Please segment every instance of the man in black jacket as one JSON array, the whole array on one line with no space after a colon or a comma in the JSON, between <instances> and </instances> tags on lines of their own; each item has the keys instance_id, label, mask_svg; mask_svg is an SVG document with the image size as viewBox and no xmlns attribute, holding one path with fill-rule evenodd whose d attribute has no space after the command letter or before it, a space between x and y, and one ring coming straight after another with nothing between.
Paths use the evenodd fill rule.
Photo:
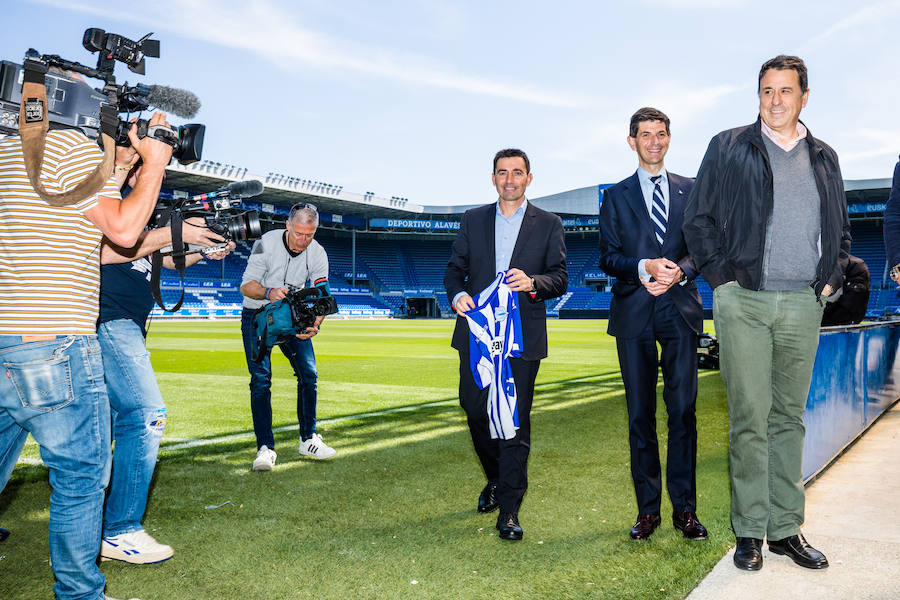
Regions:
<instances>
[{"instance_id":1,"label":"man in black jacket","mask_svg":"<svg viewBox=\"0 0 900 600\"><path fill-rule=\"evenodd\" d=\"M714 289L714 318L720 346L721 373L728 395L730 430L731 519L738 543L733 562L741 569L758 571L762 566L762 538L767 537L771 552L788 556L801 566L818 569L829 566L824 555L810 546L800 533L805 501L801 467L804 433L802 420L818 342L823 297L840 287L850 247L849 224L841 174L835 151L811 135L798 117L809 96L806 66L800 58L781 55L764 63L759 73L759 119L753 124L722 132L711 140L685 211L684 236L695 263Z\"/></svg>"},{"instance_id":2,"label":"man in black jacket","mask_svg":"<svg viewBox=\"0 0 900 600\"><path fill-rule=\"evenodd\" d=\"M891 278L900 285L900 160L895 167L890 195L884 213L883 234L885 245L887 262Z\"/></svg>"},{"instance_id":3,"label":"man in black jacket","mask_svg":"<svg viewBox=\"0 0 900 600\"><path fill-rule=\"evenodd\" d=\"M566 250L562 222L558 216L540 209L526 200L525 192L532 179L528 156L518 148L498 151L494 158L492 181L498 192L498 201L465 211L445 274L444 283L451 305L459 312L451 344L460 354L459 401L465 411L473 443L487 479L478 501L477 510L483 514L500 508L497 526L501 539L520 540L523 534L518 518L518 511L527 488L527 461L530 449L530 414L536 377L541 359L547 356L546 300L561 296L567 289ZM519 427L511 439L492 438L487 413L488 390L477 387L471 370L469 356L469 325L462 313L475 308L473 297L490 285L501 271L506 271L505 282L517 297L521 321L522 342L521 357L509 359L514 380Z\"/></svg>"}]
</instances>

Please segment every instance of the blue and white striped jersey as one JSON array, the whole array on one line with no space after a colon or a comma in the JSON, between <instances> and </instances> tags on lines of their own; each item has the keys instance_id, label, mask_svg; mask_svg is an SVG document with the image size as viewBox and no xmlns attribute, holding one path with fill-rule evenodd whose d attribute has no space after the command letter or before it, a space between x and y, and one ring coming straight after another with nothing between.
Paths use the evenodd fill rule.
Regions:
<instances>
[{"instance_id":1,"label":"blue and white striped jersey","mask_svg":"<svg viewBox=\"0 0 900 600\"><path fill-rule=\"evenodd\" d=\"M490 388L487 408L491 438L510 439L514 437L519 426L515 386L509 358L521 356L522 347L522 331L516 292L511 291L504 281L506 271L500 272L488 287L473 298L476 307L464 313L470 330L469 345L470 366L476 383L481 389Z\"/></svg>"}]
</instances>

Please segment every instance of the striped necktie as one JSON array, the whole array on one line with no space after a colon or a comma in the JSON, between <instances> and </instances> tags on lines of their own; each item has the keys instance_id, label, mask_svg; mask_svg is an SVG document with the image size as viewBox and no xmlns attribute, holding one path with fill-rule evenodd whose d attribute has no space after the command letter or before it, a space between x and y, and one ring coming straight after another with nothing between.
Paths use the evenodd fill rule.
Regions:
<instances>
[{"instance_id":1,"label":"striped necktie","mask_svg":"<svg viewBox=\"0 0 900 600\"><path fill-rule=\"evenodd\" d=\"M656 237L660 245L662 245L665 237L667 220L666 213L666 206L660 184L661 179L660 175L650 177L650 181L654 183L654 188L652 197L651 218L653 222Z\"/></svg>"}]
</instances>

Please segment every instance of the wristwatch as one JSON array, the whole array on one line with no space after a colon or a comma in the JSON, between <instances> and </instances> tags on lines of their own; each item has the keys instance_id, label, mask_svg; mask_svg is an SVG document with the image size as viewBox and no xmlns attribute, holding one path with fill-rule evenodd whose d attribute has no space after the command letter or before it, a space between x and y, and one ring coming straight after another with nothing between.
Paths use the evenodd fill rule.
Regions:
<instances>
[{"instance_id":1,"label":"wristwatch","mask_svg":"<svg viewBox=\"0 0 900 600\"><path fill-rule=\"evenodd\" d=\"M535 278L533 277L530 278L531 282L531 290L530 290L532 293L537 291L536 289L536 285Z\"/></svg>"}]
</instances>

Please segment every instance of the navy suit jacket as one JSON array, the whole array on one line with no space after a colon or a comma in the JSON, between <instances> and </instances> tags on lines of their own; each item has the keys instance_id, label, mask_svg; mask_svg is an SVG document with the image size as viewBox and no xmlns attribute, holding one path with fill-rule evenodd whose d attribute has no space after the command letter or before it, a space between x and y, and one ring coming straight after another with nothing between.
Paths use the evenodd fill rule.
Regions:
<instances>
[{"instance_id":1,"label":"navy suit jacket","mask_svg":"<svg viewBox=\"0 0 900 600\"><path fill-rule=\"evenodd\" d=\"M536 293L533 299L530 293L519 292L518 297L523 335L523 360L538 360L547 357L546 309L544 300L561 296L567 290L566 249L562 222L558 216L538 208L529 201L510 260L509 268L518 268L535 280ZM495 278L495 222L497 202L465 211L445 274L444 283L451 304L455 295L462 291L473 297L487 287ZM458 316L451 343L456 350L468 350L469 330L467 320L462 316Z\"/></svg>"},{"instance_id":2,"label":"navy suit jacket","mask_svg":"<svg viewBox=\"0 0 900 600\"><path fill-rule=\"evenodd\" d=\"M888 269L900 263L900 162L898 162L895 167L893 176L892 187L886 207L884 211L883 232L883 237L885 243Z\"/></svg>"},{"instance_id":3,"label":"navy suit jacket","mask_svg":"<svg viewBox=\"0 0 900 600\"><path fill-rule=\"evenodd\" d=\"M686 323L694 332L701 333L703 324L702 305L694 278L698 274L689 255L682 232L683 212L694 181L669 172L669 212L664 242L660 248L644 199L637 173L605 190L600 212L600 268L617 279L612 289L608 333L616 337L629 338L637 337L644 330L654 309L656 299L641 284L638 273L638 264L641 259L665 257L678 264L689 280L685 285L675 284L665 293L670 297Z\"/></svg>"}]
</instances>

